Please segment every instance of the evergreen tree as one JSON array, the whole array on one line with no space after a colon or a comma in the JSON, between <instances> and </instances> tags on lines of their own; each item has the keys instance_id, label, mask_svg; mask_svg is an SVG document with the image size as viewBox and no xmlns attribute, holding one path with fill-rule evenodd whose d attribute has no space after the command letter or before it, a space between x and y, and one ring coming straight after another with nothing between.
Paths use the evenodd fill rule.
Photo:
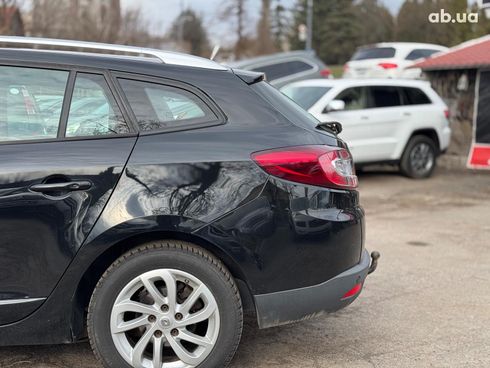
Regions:
<instances>
[{"instance_id":1,"label":"evergreen tree","mask_svg":"<svg viewBox=\"0 0 490 368\"><path fill-rule=\"evenodd\" d=\"M202 19L191 9L186 9L175 19L171 28L171 37L181 42L186 42L190 53L195 55L209 57L210 50L207 32L203 25Z\"/></svg>"},{"instance_id":2,"label":"evergreen tree","mask_svg":"<svg viewBox=\"0 0 490 368\"><path fill-rule=\"evenodd\" d=\"M401 8L397 18L397 30L396 39L399 41L424 42L440 44L448 46L456 45L475 36L475 31L478 27L467 21L464 23L454 22L445 22L431 23L429 20L430 15L435 13L440 17L442 8L446 14L450 14L454 19L458 14L461 16L468 12L468 5L467 0L406 0Z\"/></svg>"},{"instance_id":3,"label":"evergreen tree","mask_svg":"<svg viewBox=\"0 0 490 368\"><path fill-rule=\"evenodd\" d=\"M386 7L380 4L379 0L363 0L355 5L357 21L361 24L363 29L359 35L358 44L363 45L371 44L379 42L383 42L392 41L394 37L395 25L394 19L392 15Z\"/></svg>"},{"instance_id":4,"label":"evergreen tree","mask_svg":"<svg viewBox=\"0 0 490 368\"><path fill-rule=\"evenodd\" d=\"M290 26L286 8L282 5L281 0L276 0L273 4L272 10L271 26L272 36L275 47L278 50L284 51L287 40L290 32L289 27Z\"/></svg>"},{"instance_id":5,"label":"evergreen tree","mask_svg":"<svg viewBox=\"0 0 490 368\"><path fill-rule=\"evenodd\" d=\"M314 2L312 43L314 49L322 60L329 64L338 64L347 61L350 57L358 44L359 36L363 30L363 25L359 23L356 14L355 5L356 1L352 0L318 0ZM306 24L306 0L299 0L296 5L293 11L294 19L293 33L290 40L293 49L303 49L305 45L304 41L299 40L297 31L300 24Z\"/></svg>"}]
</instances>

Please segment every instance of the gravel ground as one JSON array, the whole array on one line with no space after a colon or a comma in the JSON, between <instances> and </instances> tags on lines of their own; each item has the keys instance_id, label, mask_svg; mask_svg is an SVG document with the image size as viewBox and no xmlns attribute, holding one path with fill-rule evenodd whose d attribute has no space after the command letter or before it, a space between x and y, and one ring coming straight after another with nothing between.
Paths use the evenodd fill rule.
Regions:
<instances>
[{"instance_id":1,"label":"gravel ground","mask_svg":"<svg viewBox=\"0 0 490 368\"><path fill-rule=\"evenodd\" d=\"M246 323L242 342L232 368L279 367L283 368L382 367L490 367L490 173L451 172L440 169L433 178L423 181L413 181L388 172L369 172L361 175L361 199L367 214L367 248L379 250L382 255L378 269L367 281L362 296L347 309L325 317L292 325L259 331L250 321ZM100 368L86 343L62 346L0 348L0 367L21 367L40 368L69 367Z\"/></svg>"}]
</instances>

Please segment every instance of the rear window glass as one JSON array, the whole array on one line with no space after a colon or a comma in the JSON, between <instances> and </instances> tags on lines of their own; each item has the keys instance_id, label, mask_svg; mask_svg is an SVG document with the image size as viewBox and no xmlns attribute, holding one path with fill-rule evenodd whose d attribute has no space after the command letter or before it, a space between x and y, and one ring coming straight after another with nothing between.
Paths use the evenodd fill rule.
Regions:
<instances>
[{"instance_id":1,"label":"rear window glass","mask_svg":"<svg viewBox=\"0 0 490 368\"><path fill-rule=\"evenodd\" d=\"M439 52L439 50L427 49L416 49L412 51L407 55L406 60L416 60L422 58L427 58L433 54Z\"/></svg>"},{"instance_id":2,"label":"rear window glass","mask_svg":"<svg viewBox=\"0 0 490 368\"><path fill-rule=\"evenodd\" d=\"M400 106L401 104L400 94L398 88L394 86L374 86L369 88L370 94L370 98L369 107L373 108L390 107Z\"/></svg>"},{"instance_id":3,"label":"rear window glass","mask_svg":"<svg viewBox=\"0 0 490 368\"><path fill-rule=\"evenodd\" d=\"M332 87L326 87L304 86L300 87L290 86L285 87L280 90L287 96L297 103L301 107L306 110L310 109L313 105L329 91Z\"/></svg>"},{"instance_id":4,"label":"rear window glass","mask_svg":"<svg viewBox=\"0 0 490 368\"><path fill-rule=\"evenodd\" d=\"M428 97L423 91L418 88L413 88L405 87L401 89L404 97L404 103L407 105L431 104L431 100Z\"/></svg>"},{"instance_id":5,"label":"rear window glass","mask_svg":"<svg viewBox=\"0 0 490 368\"><path fill-rule=\"evenodd\" d=\"M358 60L374 59L383 58L391 58L395 56L395 48L391 47L378 47L374 48L363 48L356 51L351 60L355 61Z\"/></svg>"},{"instance_id":6,"label":"rear window glass","mask_svg":"<svg viewBox=\"0 0 490 368\"><path fill-rule=\"evenodd\" d=\"M313 66L305 62L298 60L293 60L295 61L290 61L259 67L252 69L252 71L265 73L267 80L272 81L286 76L295 74L310 70L314 68Z\"/></svg>"},{"instance_id":7,"label":"rear window glass","mask_svg":"<svg viewBox=\"0 0 490 368\"><path fill-rule=\"evenodd\" d=\"M258 94L273 106L293 123L305 128L315 128L319 123L319 121L293 101L278 90L266 82L262 82L251 85L251 86Z\"/></svg>"},{"instance_id":8,"label":"rear window glass","mask_svg":"<svg viewBox=\"0 0 490 368\"><path fill-rule=\"evenodd\" d=\"M155 130L169 128L177 128L191 124L213 122L218 120L216 116L206 104L191 92L176 87L150 82L140 81L125 79L119 79L121 85L126 95L130 105L137 119L140 130L145 131Z\"/></svg>"}]
</instances>

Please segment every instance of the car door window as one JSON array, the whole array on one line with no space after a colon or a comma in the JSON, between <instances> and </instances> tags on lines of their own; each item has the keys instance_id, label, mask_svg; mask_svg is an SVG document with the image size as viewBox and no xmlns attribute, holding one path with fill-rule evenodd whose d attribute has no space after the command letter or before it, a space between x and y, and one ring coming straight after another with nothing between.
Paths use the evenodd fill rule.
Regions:
<instances>
[{"instance_id":1,"label":"car door window","mask_svg":"<svg viewBox=\"0 0 490 368\"><path fill-rule=\"evenodd\" d=\"M61 108L52 110L49 108L54 104L61 103L64 95L69 73L65 71L18 67L6 66L0 66L0 141L51 139L57 137L61 114Z\"/></svg>"},{"instance_id":2,"label":"car door window","mask_svg":"<svg viewBox=\"0 0 490 368\"><path fill-rule=\"evenodd\" d=\"M348 88L338 94L335 98L337 100L342 100L345 104L344 110L358 110L367 108L366 88L362 87L354 87L352 88Z\"/></svg>"},{"instance_id":3,"label":"car door window","mask_svg":"<svg viewBox=\"0 0 490 368\"><path fill-rule=\"evenodd\" d=\"M372 86L368 88L369 92L369 96L368 101L369 108L375 108L392 107L401 106L401 102L400 93L398 87L394 86Z\"/></svg>"},{"instance_id":4,"label":"car door window","mask_svg":"<svg viewBox=\"0 0 490 368\"><path fill-rule=\"evenodd\" d=\"M406 105L412 105L429 104L432 102L429 98L423 91L418 88L406 87L402 87L404 88L401 88L405 106Z\"/></svg>"},{"instance_id":5,"label":"car door window","mask_svg":"<svg viewBox=\"0 0 490 368\"><path fill-rule=\"evenodd\" d=\"M99 74L83 73L77 73L75 84L71 101L66 131L66 137L91 136L98 136L129 133L129 127L125 121L114 99L104 76Z\"/></svg>"},{"instance_id":6,"label":"car door window","mask_svg":"<svg viewBox=\"0 0 490 368\"><path fill-rule=\"evenodd\" d=\"M205 103L198 97L189 91L176 87L150 82L125 79L119 79L122 88L136 117L140 130L147 131L170 128L182 128L191 124L213 122L217 122L217 117Z\"/></svg>"},{"instance_id":7,"label":"car door window","mask_svg":"<svg viewBox=\"0 0 490 368\"><path fill-rule=\"evenodd\" d=\"M439 52L440 52L440 50L428 49L414 49L409 53L405 59L408 60L416 60L422 58L427 58L433 54Z\"/></svg>"},{"instance_id":8,"label":"car door window","mask_svg":"<svg viewBox=\"0 0 490 368\"><path fill-rule=\"evenodd\" d=\"M311 64L298 60L294 60L292 61L282 62L270 65L266 65L252 69L252 71L265 73L266 77L269 81L275 80L286 76L296 74L310 70L314 68Z\"/></svg>"}]
</instances>

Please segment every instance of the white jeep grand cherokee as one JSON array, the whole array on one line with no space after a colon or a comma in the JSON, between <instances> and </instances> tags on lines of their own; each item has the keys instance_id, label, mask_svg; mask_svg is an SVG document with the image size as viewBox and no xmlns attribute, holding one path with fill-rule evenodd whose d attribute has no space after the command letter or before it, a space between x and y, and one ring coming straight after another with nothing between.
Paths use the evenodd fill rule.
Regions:
<instances>
[{"instance_id":1,"label":"white jeep grand cherokee","mask_svg":"<svg viewBox=\"0 0 490 368\"><path fill-rule=\"evenodd\" d=\"M449 112L447 106L427 82L410 80L364 79L346 79L334 80L317 79L293 83L284 87L280 90L322 122L339 121L343 127L340 137L347 142L357 165L364 165L370 163L391 163L398 164L403 174L413 178L425 178L430 176L435 168L437 156L446 150L450 142L451 130L449 124Z\"/></svg>"}]
</instances>

